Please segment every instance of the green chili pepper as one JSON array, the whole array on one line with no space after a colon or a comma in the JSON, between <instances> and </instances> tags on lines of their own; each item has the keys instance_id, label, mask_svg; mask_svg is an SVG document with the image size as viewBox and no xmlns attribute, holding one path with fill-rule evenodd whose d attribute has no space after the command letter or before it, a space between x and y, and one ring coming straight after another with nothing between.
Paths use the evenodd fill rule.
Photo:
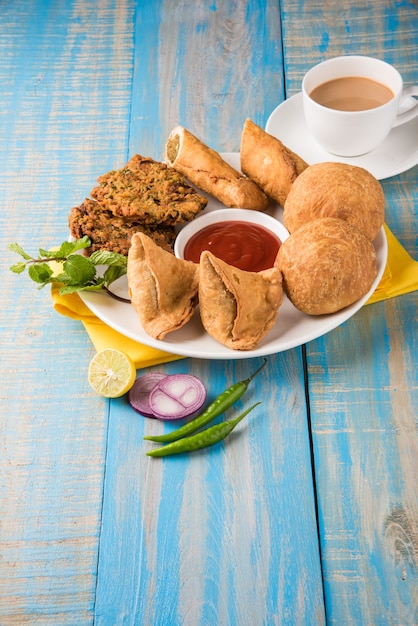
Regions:
<instances>
[{"instance_id":1,"label":"green chili pepper","mask_svg":"<svg viewBox=\"0 0 418 626\"><path fill-rule=\"evenodd\" d=\"M208 447L217 443L226 438L240 421L261 402L257 402L241 414L235 419L214 425L204 430L189 437L184 437L159 448L147 452L147 456L157 457L161 457L193 451Z\"/></svg>"},{"instance_id":2,"label":"green chili pepper","mask_svg":"<svg viewBox=\"0 0 418 626\"><path fill-rule=\"evenodd\" d=\"M255 371L251 376L244 380L234 384L217 397L205 410L202 414L174 431L161 435L153 436L151 435L143 437L144 440L166 443L175 441L184 437L190 435L206 425L234 404L244 393L253 379L261 370L265 365L268 359L264 359L264 361L260 368Z\"/></svg>"}]
</instances>

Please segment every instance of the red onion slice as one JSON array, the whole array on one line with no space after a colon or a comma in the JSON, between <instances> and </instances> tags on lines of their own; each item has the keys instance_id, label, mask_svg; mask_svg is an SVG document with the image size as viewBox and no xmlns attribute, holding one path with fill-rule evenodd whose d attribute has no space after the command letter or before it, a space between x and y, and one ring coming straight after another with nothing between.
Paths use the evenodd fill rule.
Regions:
<instances>
[{"instance_id":1,"label":"red onion slice","mask_svg":"<svg viewBox=\"0 0 418 626\"><path fill-rule=\"evenodd\" d=\"M149 403L149 397L152 390L161 380L167 377L166 373L150 371L137 379L129 392L128 397L129 402L133 409L142 415L146 417L154 418L155 417Z\"/></svg>"},{"instance_id":2,"label":"red onion slice","mask_svg":"<svg viewBox=\"0 0 418 626\"><path fill-rule=\"evenodd\" d=\"M149 396L149 405L154 416L159 419L169 420L178 419L189 416L201 408L206 398L206 389L202 381L195 376L188 374L174 374L165 377L153 388Z\"/></svg>"}]
</instances>

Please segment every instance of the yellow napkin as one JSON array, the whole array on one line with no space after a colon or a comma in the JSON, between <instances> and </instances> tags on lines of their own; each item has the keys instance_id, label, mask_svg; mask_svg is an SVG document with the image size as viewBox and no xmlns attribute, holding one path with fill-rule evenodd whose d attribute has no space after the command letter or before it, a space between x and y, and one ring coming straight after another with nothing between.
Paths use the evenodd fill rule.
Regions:
<instances>
[{"instance_id":1,"label":"yellow napkin","mask_svg":"<svg viewBox=\"0 0 418 626\"><path fill-rule=\"evenodd\" d=\"M168 353L158 349L141 344L122 335L108 326L95 316L76 293L63 296L59 295L59 285L54 284L51 291L54 307L57 312L70 318L80 320L83 324L97 352L108 347L118 349L130 355L138 369L166 362L180 359L184 357ZM388 242L388 261L382 278L377 288L366 304L369 304L410 292L418 289L418 262L412 259L385 224L385 229Z\"/></svg>"},{"instance_id":2,"label":"yellow napkin","mask_svg":"<svg viewBox=\"0 0 418 626\"><path fill-rule=\"evenodd\" d=\"M386 233L388 244L388 260L381 280L375 291L366 303L369 304L394 297L414 291L418 289L418 262L411 258L407 252L385 224L384 227Z\"/></svg>"},{"instance_id":3,"label":"yellow napkin","mask_svg":"<svg viewBox=\"0 0 418 626\"><path fill-rule=\"evenodd\" d=\"M171 354L155 348L144 345L124 336L104 323L95 315L90 310L83 302L77 293L63 296L59 295L59 285L53 284L51 291L54 309L59 313L63 315L82 322L96 350L98 351L108 348L118 349L131 357L138 369L158 364L183 358L182 356Z\"/></svg>"}]
</instances>

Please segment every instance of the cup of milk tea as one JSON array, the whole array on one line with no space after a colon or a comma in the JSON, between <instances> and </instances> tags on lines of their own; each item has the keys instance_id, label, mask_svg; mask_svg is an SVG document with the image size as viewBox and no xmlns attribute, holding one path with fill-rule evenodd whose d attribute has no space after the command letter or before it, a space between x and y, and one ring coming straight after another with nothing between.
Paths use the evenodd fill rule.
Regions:
<instances>
[{"instance_id":1,"label":"cup of milk tea","mask_svg":"<svg viewBox=\"0 0 418 626\"><path fill-rule=\"evenodd\" d=\"M302 81L302 92L304 116L309 131L319 144L331 154L347 157L358 156L372 151L382 143L393 128L409 121L418 114L418 101L413 98L418 95L418 85L404 88L402 77L395 67L379 59L365 56L352 55L331 58L316 65L307 72ZM406 106L406 112L400 113L401 108Z\"/></svg>"}]
</instances>

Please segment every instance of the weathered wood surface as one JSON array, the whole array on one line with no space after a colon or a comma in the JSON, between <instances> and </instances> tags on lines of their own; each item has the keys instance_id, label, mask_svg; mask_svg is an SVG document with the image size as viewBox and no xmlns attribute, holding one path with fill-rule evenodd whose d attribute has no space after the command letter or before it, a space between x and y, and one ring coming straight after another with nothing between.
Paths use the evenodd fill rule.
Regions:
<instances>
[{"instance_id":1,"label":"weathered wood surface","mask_svg":"<svg viewBox=\"0 0 418 626\"><path fill-rule=\"evenodd\" d=\"M80 325L53 314L49 295L6 269L16 258L6 253L3 268L6 290L2 312L3 386L2 390L0 624L200 624L324 623L324 610L301 355L300 349L273 358L246 400L264 397L263 409L238 432L227 449L223 444L210 453L163 462L145 457L144 429L156 428L129 410L125 400L105 402L89 391L85 375L93 350ZM18 241L29 250L57 244L67 236L67 212L89 192L97 176L138 151L160 158L169 128L180 121L219 150L237 150L243 120L249 115L263 125L270 110L284 97L279 12L262 4L224 3L219 8L201 3L125 3L114 7L112 2L24 2L2 6L3 85L2 154L2 242ZM246 377L254 367L253 361L212 362L186 359L163 367L166 371L192 371L207 381L212 398L237 379Z\"/></svg>"},{"instance_id":2,"label":"weathered wood surface","mask_svg":"<svg viewBox=\"0 0 418 626\"><path fill-rule=\"evenodd\" d=\"M88 362L95 352L81 325L54 314L47 290L39 292L27 278L14 276L7 268L19 258L6 249L10 242L18 241L30 252L59 243L68 237L67 217L69 211L91 187L98 174L127 156L133 49L132 30L133 6L117 9L112 2L65 2L20 0L0 3L1 97L0 113L1 277L3 286L1 311L0 474L0 625L48 624L91 624L94 609L109 404L92 395L86 376Z\"/></svg>"},{"instance_id":3,"label":"weathered wood surface","mask_svg":"<svg viewBox=\"0 0 418 626\"><path fill-rule=\"evenodd\" d=\"M0 626L31 624L75 625L276 624L323 624L325 607L329 624L413 624L417 622L417 386L416 293L364 308L341 328L306 346L311 422L305 404L302 350L272 356L246 402L263 397L263 408L244 422L229 444L197 456L160 461L146 457L142 434L160 425L139 419L122 399L110 402L97 398L87 385L86 370L94 349L80 324L54 314L48 294L7 269L17 258L5 249L14 240L30 250L54 245L67 237L67 212L89 192L99 174L122 163L135 151L161 158L166 136L175 123L182 123L219 151L238 151L242 123L247 116L263 126L276 104L299 90L303 72L322 58L348 52L372 53L398 65L407 83L417 79L417 3L290 2L199 2L81 0L0 2L1 91L0 133L2 277L5 289L1 311L0 532ZM416 259L417 167L383 183L388 201L387 223ZM212 398L233 381L246 377L258 361L218 362L187 358L159 367L167 372L190 371L208 381ZM312 476L318 495L320 550L318 544ZM311 463L310 433L314 451L314 467Z\"/></svg>"},{"instance_id":4,"label":"weathered wood surface","mask_svg":"<svg viewBox=\"0 0 418 626\"><path fill-rule=\"evenodd\" d=\"M129 412L121 418L120 406L111 410L101 545L96 602L97 624L120 623L125 615L128 623L165 624L243 624L323 622L322 588L315 531L309 453L300 350L270 360L267 378L257 385L257 396L266 398L264 434L257 428L246 449L241 446L233 456L220 450L199 458L170 460L158 465L143 456L142 434L160 425L139 421ZM217 9L197 2L191 11L179 13L167 2L158 12L158 28L148 28L143 39L143 22L151 16L145 11L138 11L132 108L131 153L141 148L149 134L154 154L162 155L165 140L172 126L183 124L219 151L237 151L243 122L248 115L263 125L269 112L283 97L279 11L260 7L250 13L245 3L220 5ZM187 368L211 382L212 393L219 392L248 371L249 364L198 362L171 363L169 371ZM300 524L289 510L297 511L300 500ZM280 384L271 389L270 379L278 377ZM151 117L158 102L158 118ZM262 49L256 45L262 32ZM125 581L115 587L114 580Z\"/></svg>"},{"instance_id":5,"label":"weathered wood surface","mask_svg":"<svg viewBox=\"0 0 418 626\"><path fill-rule=\"evenodd\" d=\"M418 623L418 355L417 331L418 297L418 292L365 307L341 328L307 345L307 359L312 428L327 620L331 624L410 625ZM309 66L326 58L343 54L366 54L376 56L394 64L402 74L405 84L417 84L418 50L418 7L416 2L318 2L283 2L284 55L288 96L299 91L301 78ZM386 222L414 259L418 257L417 234L418 170L417 166L410 171L382 182L387 201ZM299 20L294 22L296 11L301 11Z\"/></svg>"}]
</instances>

